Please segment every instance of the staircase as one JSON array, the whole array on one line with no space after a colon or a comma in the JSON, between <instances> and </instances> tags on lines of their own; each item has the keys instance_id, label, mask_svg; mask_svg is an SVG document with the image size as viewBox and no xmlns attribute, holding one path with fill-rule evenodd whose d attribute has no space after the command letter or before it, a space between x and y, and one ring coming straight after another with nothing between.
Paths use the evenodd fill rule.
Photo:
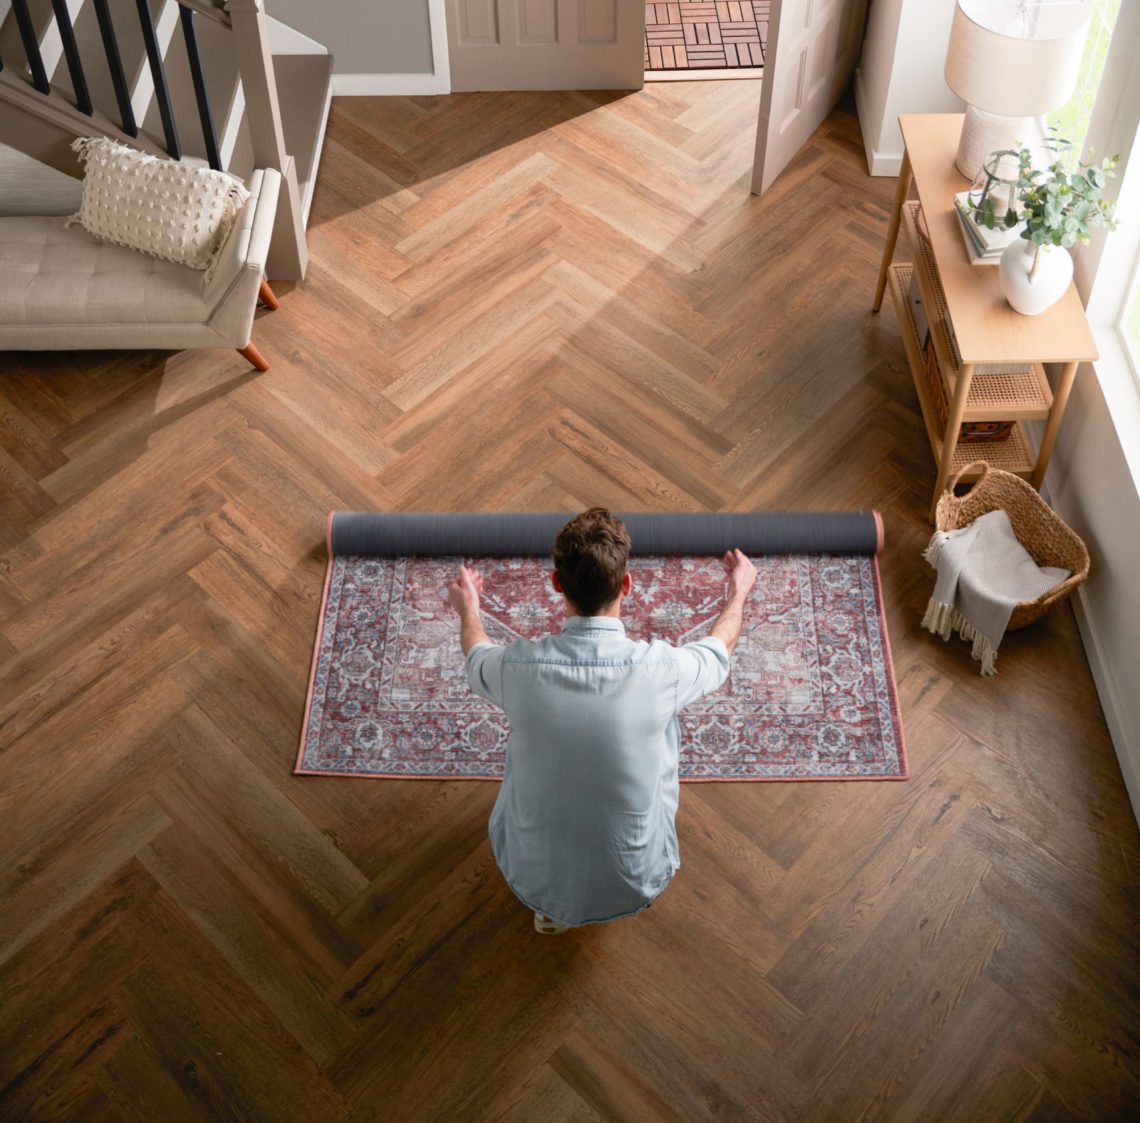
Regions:
<instances>
[{"instance_id":1,"label":"staircase","mask_svg":"<svg viewBox=\"0 0 1140 1123\"><path fill-rule=\"evenodd\" d=\"M0 0L0 187L18 177L30 182L28 158L75 178L83 173L69 144L78 136L102 135L159 156L207 165L247 178L256 166L274 168L284 177L267 272L272 279L302 279L307 263L305 231L331 99L331 59L324 47L267 17L261 0ZM4 162L4 145L19 154ZM42 168L42 182L51 185L51 173Z\"/></svg>"}]
</instances>

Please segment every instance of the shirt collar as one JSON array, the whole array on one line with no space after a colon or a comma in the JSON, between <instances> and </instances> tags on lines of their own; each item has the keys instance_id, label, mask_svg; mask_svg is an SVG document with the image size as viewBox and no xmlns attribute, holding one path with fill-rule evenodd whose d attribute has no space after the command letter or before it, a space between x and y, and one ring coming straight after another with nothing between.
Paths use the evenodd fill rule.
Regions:
<instances>
[{"instance_id":1,"label":"shirt collar","mask_svg":"<svg viewBox=\"0 0 1140 1123\"><path fill-rule=\"evenodd\" d=\"M625 629L624 623L618 617L606 616L570 616L565 619L561 631L566 632L607 631L624 633Z\"/></svg>"}]
</instances>

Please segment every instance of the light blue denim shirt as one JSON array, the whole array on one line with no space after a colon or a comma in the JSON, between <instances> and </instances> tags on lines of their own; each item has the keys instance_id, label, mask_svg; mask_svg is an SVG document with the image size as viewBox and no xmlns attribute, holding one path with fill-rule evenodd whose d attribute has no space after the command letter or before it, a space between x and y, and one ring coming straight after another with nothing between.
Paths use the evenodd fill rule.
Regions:
<instances>
[{"instance_id":1,"label":"light blue denim shirt","mask_svg":"<svg viewBox=\"0 0 1140 1123\"><path fill-rule=\"evenodd\" d=\"M709 636L681 647L630 640L617 617L568 617L560 633L535 642L520 640L508 646L481 644L470 649L465 665L470 688L503 710L510 724L504 778L490 819L489 832L496 860L509 886L524 904L560 922L575 925L615 919L643 909L665 888L680 864L675 822L679 793L679 709L721 686L729 672L729 657L723 642Z\"/></svg>"}]
</instances>

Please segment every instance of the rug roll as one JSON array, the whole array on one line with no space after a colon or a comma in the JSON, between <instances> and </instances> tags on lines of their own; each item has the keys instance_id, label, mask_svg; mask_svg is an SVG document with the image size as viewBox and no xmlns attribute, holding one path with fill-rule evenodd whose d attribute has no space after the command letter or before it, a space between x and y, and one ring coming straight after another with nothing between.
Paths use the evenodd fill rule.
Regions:
<instances>
[{"instance_id":1,"label":"rug roll","mask_svg":"<svg viewBox=\"0 0 1140 1123\"><path fill-rule=\"evenodd\" d=\"M669 514L620 513L632 539L632 554L646 556L718 556L735 547L750 555L800 555L809 554L876 555L882 544L882 523L877 511L846 513L806 513L784 512ZM329 547L331 556L545 556L551 552L556 534L572 515L565 513L391 513L333 512L329 526Z\"/></svg>"}]
</instances>

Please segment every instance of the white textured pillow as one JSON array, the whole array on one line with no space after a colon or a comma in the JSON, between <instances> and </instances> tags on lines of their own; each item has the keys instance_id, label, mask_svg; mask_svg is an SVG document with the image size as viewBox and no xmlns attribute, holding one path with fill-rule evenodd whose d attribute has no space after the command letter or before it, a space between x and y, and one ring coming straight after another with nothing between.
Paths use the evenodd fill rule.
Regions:
<instances>
[{"instance_id":1,"label":"white textured pillow","mask_svg":"<svg viewBox=\"0 0 1140 1123\"><path fill-rule=\"evenodd\" d=\"M95 237L199 270L210 270L235 220L250 194L239 179L225 173L159 158L102 138L80 138L71 145L85 165L81 209L67 221L68 226L78 222Z\"/></svg>"}]
</instances>

